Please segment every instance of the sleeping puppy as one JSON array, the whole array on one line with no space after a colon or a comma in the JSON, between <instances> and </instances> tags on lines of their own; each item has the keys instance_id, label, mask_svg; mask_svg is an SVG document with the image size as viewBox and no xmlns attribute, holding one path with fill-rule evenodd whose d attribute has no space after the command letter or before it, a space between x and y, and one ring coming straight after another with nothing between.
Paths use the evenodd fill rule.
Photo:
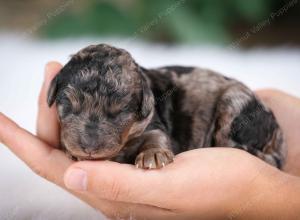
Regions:
<instances>
[{"instance_id":1,"label":"sleeping puppy","mask_svg":"<svg viewBox=\"0 0 300 220\"><path fill-rule=\"evenodd\" d=\"M92 160L107 159L124 163L134 164L138 167L146 169L161 168L172 162L175 155L188 150L206 147L213 147L217 146L243 149L274 166L281 168L284 164L286 149L282 133L273 114L254 94L249 88L237 81L209 70L191 67L171 66L154 69L146 69L138 65L127 51L104 44L87 46L73 56L52 81L48 94L48 103L51 107L56 101L61 128L61 145L63 150L75 160Z\"/></svg>"}]
</instances>

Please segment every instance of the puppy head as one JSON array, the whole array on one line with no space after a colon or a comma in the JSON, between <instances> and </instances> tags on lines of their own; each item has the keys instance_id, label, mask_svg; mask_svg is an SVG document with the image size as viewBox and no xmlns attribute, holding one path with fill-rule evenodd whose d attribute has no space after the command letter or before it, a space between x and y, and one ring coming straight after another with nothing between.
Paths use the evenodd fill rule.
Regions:
<instances>
[{"instance_id":1,"label":"puppy head","mask_svg":"<svg viewBox=\"0 0 300 220\"><path fill-rule=\"evenodd\" d=\"M154 99L147 79L141 69L135 62L127 51L102 44L88 47L76 53L52 81L48 94L48 103L50 107L56 101L61 128L61 142L68 152L75 157L82 159L108 159L114 157L125 145L128 140L141 134L149 123L153 114L154 104Z\"/></svg>"}]
</instances>

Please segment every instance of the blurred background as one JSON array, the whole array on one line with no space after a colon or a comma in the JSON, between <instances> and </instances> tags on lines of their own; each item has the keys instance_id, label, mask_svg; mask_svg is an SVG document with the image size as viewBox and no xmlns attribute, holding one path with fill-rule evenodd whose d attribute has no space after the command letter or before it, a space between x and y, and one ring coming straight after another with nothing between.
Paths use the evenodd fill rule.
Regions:
<instances>
[{"instance_id":1,"label":"blurred background","mask_svg":"<svg viewBox=\"0 0 300 220\"><path fill-rule=\"evenodd\" d=\"M0 112L4 113L30 132L35 133L35 120L37 112L37 99L43 79L44 66L50 60L56 60L64 64L68 61L70 55L91 44L107 43L127 49L141 66L154 67L166 65L189 65L209 68L240 80L253 89L268 88L278 88L300 98L300 4L298 0L163 0L19 0L0 0ZM28 219L41 220L61 219L65 220L104 219L102 215L57 187L38 177L0 143L0 220Z\"/></svg>"},{"instance_id":2,"label":"blurred background","mask_svg":"<svg viewBox=\"0 0 300 220\"><path fill-rule=\"evenodd\" d=\"M133 0L55 0L50 1L46 0L1 0L0 17L0 29L5 30L22 32L25 36L32 35L36 37L47 39L88 36L112 36L136 38L148 41L171 44L180 43L206 43L229 44L242 37L246 38L239 43L241 47L251 47L261 45L267 46L288 45L300 45L300 5L297 0L253 0L249 1L239 0L229 0L225 1L211 0Z\"/></svg>"}]
</instances>

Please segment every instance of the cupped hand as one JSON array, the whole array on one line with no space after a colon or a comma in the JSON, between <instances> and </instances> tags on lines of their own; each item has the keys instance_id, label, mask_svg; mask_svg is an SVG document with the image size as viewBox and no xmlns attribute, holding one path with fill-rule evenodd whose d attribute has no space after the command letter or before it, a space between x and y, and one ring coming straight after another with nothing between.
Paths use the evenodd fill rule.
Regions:
<instances>
[{"instance_id":1,"label":"cupped hand","mask_svg":"<svg viewBox=\"0 0 300 220\"><path fill-rule=\"evenodd\" d=\"M111 218L116 219L224 219L236 219L247 214L246 209L254 205L249 200L256 200L257 195L266 196L284 188L287 179L286 175L244 151L228 148L210 148L195 150L178 155L173 163L161 170L143 170L135 168L134 166L107 161L95 161L74 162L70 160L57 148L59 144L59 125L57 119L55 106L49 109L46 103L46 94L51 80L61 68L60 64L53 62L46 65L46 74L39 101L39 111L37 125L37 136L33 135L21 128L2 114L0 114L0 140L6 145L36 173L41 176L67 190ZM286 113L291 110L278 110L273 109L280 123L286 123L284 119L280 119L282 111ZM289 120L293 125L288 123L283 125L283 129L289 132L291 126L295 126L296 120ZM268 104L269 92L263 91L258 93ZM288 133L289 143L295 143L296 135ZM294 98L288 98L291 105L298 100ZM276 103L283 99L280 94L280 98L272 100ZM297 163L288 162L290 168ZM295 112L294 117L300 117L300 113ZM278 109L283 108L281 104L276 105Z\"/></svg>"},{"instance_id":2,"label":"cupped hand","mask_svg":"<svg viewBox=\"0 0 300 220\"><path fill-rule=\"evenodd\" d=\"M51 81L63 66L56 62L51 62L46 65L45 72L45 79L40 94L38 104L39 105L36 136L20 127L14 122L1 113L0 114L0 141L5 145L34 171L38 175L63 188L82 200L111 218L117 218L119 213L128 216L130 211L138 206L137 204L126 204L121 202L105 200L91 194L72 191L66 188L63 177L66 171L74 162L69 159L63 152L58 149L59 143L59 125L55 107L49 108L46 101L48 89ZM142 215L145 209L150 213L152 212L153 208L140 205L139 206L137 214Z\"/></svg>"}]
</instances>

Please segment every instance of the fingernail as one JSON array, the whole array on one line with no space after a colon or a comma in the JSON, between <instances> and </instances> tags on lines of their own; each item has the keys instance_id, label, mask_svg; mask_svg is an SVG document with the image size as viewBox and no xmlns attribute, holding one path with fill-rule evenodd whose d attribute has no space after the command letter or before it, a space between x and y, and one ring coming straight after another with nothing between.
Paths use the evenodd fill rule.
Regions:
<instances>
[{"instance_id":1,"label":"fingernail","mask_svg":"<svg viewBox=\"0 0 300 220\"><path fill-rule=\"evenodd\" d=\"M65 176L64 181L67 188L72 190L81 191L85 191L87 188L87 175L86 171L83 170L78 168L74 168L70 170L65 174Z\"/></svg>"}]
</instances>

